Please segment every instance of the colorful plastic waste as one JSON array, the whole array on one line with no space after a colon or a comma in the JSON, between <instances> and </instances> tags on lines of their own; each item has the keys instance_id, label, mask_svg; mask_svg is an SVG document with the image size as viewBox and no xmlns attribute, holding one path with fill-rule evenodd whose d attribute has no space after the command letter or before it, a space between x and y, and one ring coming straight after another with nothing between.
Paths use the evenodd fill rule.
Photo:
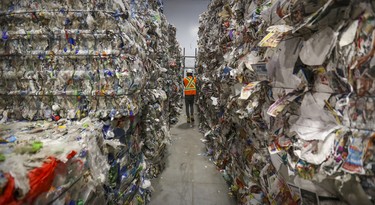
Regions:
<instances>
[{"instance_id":1,"label":"colorful plastic waste","mask_svg":"<svg viewBox=\"0 0 375 205\"><path fill-rule=\"evenodd\" d=\"M0 204L145 204L149 202L151 190L150 179L161 173L164 167L164 150L169 141L169 127L176 123L181 105L181 95L179 69L180 50L176 38L176 29L168 23L164 15L161 1L104 0L94 1L17 1L3 0L0 5L0 26L2 30L2 39L0 48Z\"/></svg>"}]
</instances>

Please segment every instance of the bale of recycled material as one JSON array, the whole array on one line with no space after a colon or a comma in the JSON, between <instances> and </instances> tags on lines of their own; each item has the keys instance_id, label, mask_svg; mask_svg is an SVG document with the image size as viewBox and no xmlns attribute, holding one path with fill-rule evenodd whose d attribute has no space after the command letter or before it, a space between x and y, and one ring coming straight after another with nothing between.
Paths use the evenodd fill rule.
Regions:
<instances>
[{"instance_id":1,"label":"bale of recycled material","mask_svg":"<svg viewBox=\"0 0 375 205\"><path fill-rule=\"evenodd\" d=\"M198 101L200 112L200 130L205 133L207 150L224 174L240 204L307 203L313 203L370 204L374 203L375 197L373 192L374 168L374 111L373 107L374 83L373 77L375 40L374 7L370 1L320 1L237 1L215 0L210 3L208 10L200 16L198 65L202 66L200 70L201 94ZM347 188L354 185L356 189Z\"/></svg>"},{"instance_id":2,"label":"bale of recycled material","mask_svg":"<svg viewBox=\"0 0 375 205\"><path fill-rule=\"evenodd\" d=\"M178 65L180 57L175 28L168 23L163 13L162 4L158 1L98 1L85 3L72 1L61 2L44 1L42 6L39 2L20 1L16 3L6 0L0 5L0 20L2 41L0 45L0 126L5 125L9 128L0 140L7 145L0 148L1 160L1 172L11 173L15 179L15 189L22 190L22 200L30 200L40 204L58 202L98 204L109 203L116 204L147 203L151 192L149 179L162 171L163 163L162 155L168 142L170 125L176 123L181 104L181 96L179 86L180 82ZM58 164L55 178L49 189L35 192L27 174L30 169L22 164L31 159L36 160L25 164L36 168L44 166L40 161L53 156L63 163ZM141 129L146 122L154 122L149 126L161 128L161 131L144 133ZM155 107L142 100L149 98L154 93L165 93L151 102ZM22 129L18 120L31 122ZM144 148L145 142L152 142L157 146L147 143L150 149ZM148 110L154 110L153 115L147 115ZM18 129L33 130L19 133ZM12 144L16 139L17 145Z\"/></svg>"}]
</instances>

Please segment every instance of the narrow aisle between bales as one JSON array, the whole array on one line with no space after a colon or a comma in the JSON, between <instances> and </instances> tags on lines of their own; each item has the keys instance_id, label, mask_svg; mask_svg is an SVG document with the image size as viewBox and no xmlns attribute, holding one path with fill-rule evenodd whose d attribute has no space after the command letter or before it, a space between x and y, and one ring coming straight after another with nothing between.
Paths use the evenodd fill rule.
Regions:
<instances>
[{"instance_id":1,"label":"narrow aisle between bales","mask_svg":"<svg viewBox=\"0 0 375 205\"><path fill-rule=\"evenodd\" d=\"M186 115L182 114L178 124L171 128L172 141L168 149L166 168L160 176L152 182L154 190L151 200L151 205L211 205L234 205L235 201L228 194L229 190L227 185L221 174L216 168L214 164L205 155L205 150L204 145L201 141L203 136L198 130L198 122L196 121L193 129L186 121ZM198 119L196 115L194 119Z\"/></svg>"}]
</instances>

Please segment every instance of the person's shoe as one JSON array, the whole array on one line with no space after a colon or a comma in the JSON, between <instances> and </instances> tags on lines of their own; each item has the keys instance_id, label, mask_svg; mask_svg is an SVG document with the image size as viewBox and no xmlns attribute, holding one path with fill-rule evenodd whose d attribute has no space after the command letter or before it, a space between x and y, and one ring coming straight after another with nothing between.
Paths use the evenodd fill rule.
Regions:
<instances>
[{"instance_id":1,"label":"person's shoe","mask_svg":"<svg viewBox=\"0 0 375 205\"><path fill-rule=\"evenodd\" d=\"M187 123L190 123L191 122L189 117L187 117Z\"/></svg>"},{"instance_id":2,"label":"person's shoe","mask_svg":"<svg viewBox=\"0 0 375 205\"><path fill-rule=\"evenodd\" d=\"M194 122L195 121L194 117L191 117L191 122Z\"/></svg>"}]
</instances>

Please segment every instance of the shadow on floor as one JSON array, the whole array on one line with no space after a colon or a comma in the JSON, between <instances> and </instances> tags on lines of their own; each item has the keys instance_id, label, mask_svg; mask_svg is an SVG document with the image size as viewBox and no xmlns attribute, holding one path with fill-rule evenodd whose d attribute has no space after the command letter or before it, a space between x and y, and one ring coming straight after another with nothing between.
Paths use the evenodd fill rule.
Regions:
<instances>
[{"instance_id":1,"label":"shadow on floor","mask_svg":"<svg viewBox=\"0 0 375 205\"><path fill-rule=\"evenodd\" d=\"M187 129L191 129L193 128L189 126L191 126L190 123L183 123L181 124L176 126L177 129L185 129L183 130ZM194 128L196 125L193 125Z\"/></svg>"}]
</instances>

